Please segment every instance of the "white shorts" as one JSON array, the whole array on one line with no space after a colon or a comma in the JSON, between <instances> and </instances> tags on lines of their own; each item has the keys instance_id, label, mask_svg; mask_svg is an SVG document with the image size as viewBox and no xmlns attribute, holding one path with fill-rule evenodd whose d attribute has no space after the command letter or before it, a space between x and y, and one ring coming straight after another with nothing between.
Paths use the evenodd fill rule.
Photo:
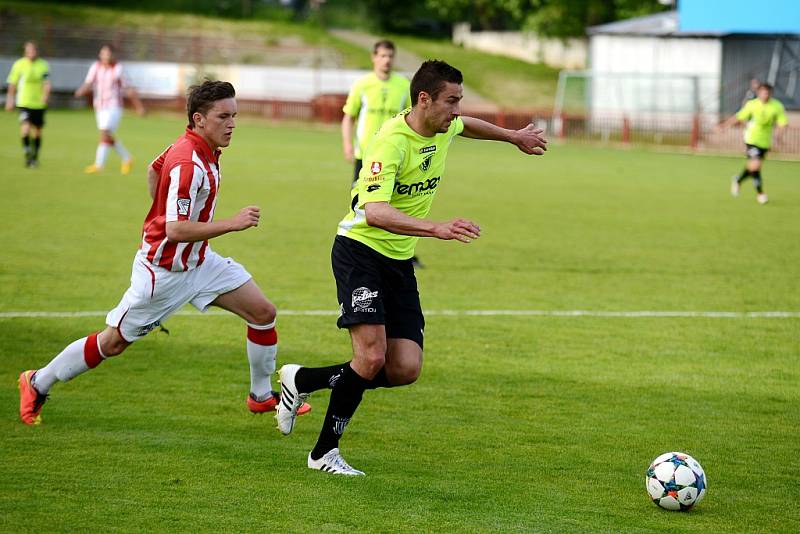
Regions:
<instances>
[{"instance_id":1,"label":"white shorts","mask_svg":"<svg viewBox=\"0 0 800 534\"><path fill-rule=\"evenodd\" d=\"M100 130L106 130L112 133L119 127L123 112L122 108L118 107L109 108L95 111L97 128Z\"/></svg>"},{"instance_id":2,"label":"white shorts","mask_svg":"<svg viewBox=\"0 0 800 534\"><path fill-rule=\"evenodd\" d=\"M205 312L213 301L220 295L238 288L252 278L245 268L231 258L224 258L207 248L204 262L197 268L184 272L173 272L149 263L141 250L136 255L133 262L130 288L126 291L118 305L107 314L106 321L108 325L117 329L124 340L131 342L141 339L184 305L190 303L201 312Z\"/></svg>"}]
</instances>

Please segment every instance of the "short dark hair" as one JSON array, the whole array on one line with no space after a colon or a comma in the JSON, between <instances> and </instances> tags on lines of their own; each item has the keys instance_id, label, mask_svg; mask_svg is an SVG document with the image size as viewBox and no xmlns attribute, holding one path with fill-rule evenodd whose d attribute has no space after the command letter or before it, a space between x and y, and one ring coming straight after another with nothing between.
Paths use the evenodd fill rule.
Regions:
<instances>
[{"instance_id":1,"label":"short dark hair","mask_svg":"<svg viewBox=\"0 0 800 534\"><path fill-rule=\"evenodd\" d=\"M429 94L435 101L442 90L447 82L460 84L463 83L463 76L460 71L443 61L437 60L427 60L420 67L413 77L410 86L411 98L412 106L417 104L419 94L423 91Z\"/></svg>"},{"instance_id":2,"label":"short dark hair","mask_svg":"<svg viewBox=\"0 0 800 534\"><path fill-rule=\"evenodd\" d=\"M205 115L215 102L221 100L235 97L235 90L230 82L205 80L200 84L191 86L188 91L187 96L187 109L189 124L189 128L195 127L193 116L195 112Z\"/></svg>"},{"instance_id":3,"label":"short dark hair","mask_svg":"<svg viewBox=\"0 0 800 534\"><path fill-rule=\"evenodd\" d=\"M774 90L773 86L771 84L763 82L759 84L758 89L766 88L771 94Z\"/></svg>"},{"instance_id":4,"label":"short dark hair","mask_svg":"<svg viewBox=\"0 0 800 534\"><path fill-rule=\"evenodd\" d=\"M375 43L373 47L373 54L377 53L378 49L383 48L390 50L395 51L395 45L391 40L385 39L384 40L380 40Z\"/></svg>"}]
</instances>

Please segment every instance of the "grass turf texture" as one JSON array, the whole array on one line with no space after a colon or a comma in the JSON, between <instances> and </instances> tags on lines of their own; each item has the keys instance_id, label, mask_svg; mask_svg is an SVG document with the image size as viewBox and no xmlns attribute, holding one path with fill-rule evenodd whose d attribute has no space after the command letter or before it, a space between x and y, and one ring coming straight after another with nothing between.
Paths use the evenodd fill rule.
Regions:
<instances>
[{"instance_id":1,"label":"grass turf texture","mask_svg":"<svg viewBox=\"0 0 800 534\"><path fill-rule=\"evenodd\" d=\"M357 480L332 477L305 469L305 456L313 444L327 404L328 393L312 395L313 413L300 420L293 436L280 437L270 416L252 416L245 408L248 378L243 325L237 317L177 316L166 321L172 334L154 333L99 368L53 390L39 428L18 422L15 380L21 370L43 365L68 342L102 326L102 318L0 319L0 530L150 530L419 531L796 532L800 526L797 483L800 319L428 317L425 364L421 381L410 387L369 392L342 442L346 459L369 475ZM432 217L470 216L482 224L484 237L468 246L423 240L417 252L428 267L417 274L425 309L758 310L800 310L798 228L800 193L796 163L768 161L763 172L771 204L758 206L748 184L738 200L728 196L729 177L743 160L555 145L544 158L526 158L511 146L461 139L455 141ZM109 310L127 287L130 264L148 202L144 180L144 164L182 131L181 117L125 117L119 134L138 160L132 176L120 177L114 153L103 175L81 174L94 155L94 119L88 112L50 112L39 170L24 170L14 115L0 114L0 159L4 178L0 311ZM281 310L337 309L328 256L335 225L347 207L350 167L341 158L337 129L242 121L222 160L224 179L217 214L223 218L254 202L264 210L261 227L215 239L214 249L243 263ZM690 513L664 512L647 501L643 473L653 457L671 450L687 451L703 464L710 481L708 497ZM331 363L348 359L349 341L331 317L280 317L280 362Z\"/></svg>"}]
</instances>

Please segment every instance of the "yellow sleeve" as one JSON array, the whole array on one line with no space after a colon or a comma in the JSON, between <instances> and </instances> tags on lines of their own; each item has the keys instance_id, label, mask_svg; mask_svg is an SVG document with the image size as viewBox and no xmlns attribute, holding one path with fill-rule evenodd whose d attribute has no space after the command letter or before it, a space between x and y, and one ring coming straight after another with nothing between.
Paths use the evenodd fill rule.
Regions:
<instances>
[{"instance_id":1,"label":"yellow sleeve","mask_svg":"<svg viewBox=\"0 0 800 534\"><path fill-rule=\"evenodd\" d=\"M358 207L363 207L368 202L390 202L392 195L397 175L401 166L404 156L401 150L392 143L382 139L371 144L369 152L364 160L358 183L359 191Z\"/></svg>"},{"instance_id":2,"label":"yellow sleeve","mask_svg":"<svg viewBox=\"0 0 800 534\"><path fill-rule=\"evenodd\" d=\"M788 119L786 115L784 106L780 102L776 119L776 124L781 127L787 126L788 122Z\"/></svg>"},{"instance_id":3,"label":"yellow sleeve","mask_svg":"<svg viewBox=\"0 0 800 534\"><path fill-rule=\"evenodd\" d=\"M21 66L19 61L16 61L13 65L7 79L7 83L16 85L21 77Z\"/></svg>"},{"instance_id":4,"label":"yellow sleeve","mask_svg":"<svg viewBox=\"0 0 800 534\"><path fill-rule=\"evenodd\" d=\"M361 97L363 89L361 80L357 80L349 92L345 105L343 107L343 112L350 117L358 117L361 107Z\"/></svg>"},{"instance_id":5,"label":"yellow sleeve","mask_svg":"<svg viewBox=\"0 0 800 534\"><path fill-rule=\"evenodd\" d=\"M745 121L749 120L752 116L751 103L755 100L749 100L736 114L736 118L741 121Z\"/></svg>"}]
</instances>

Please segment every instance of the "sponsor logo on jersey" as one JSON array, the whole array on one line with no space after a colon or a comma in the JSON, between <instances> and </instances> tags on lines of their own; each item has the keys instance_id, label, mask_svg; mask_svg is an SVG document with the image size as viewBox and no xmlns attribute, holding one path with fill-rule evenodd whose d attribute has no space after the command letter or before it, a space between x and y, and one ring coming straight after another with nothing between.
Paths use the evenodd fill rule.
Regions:
<instances>
[{"instance_id":1,"label":"sponsor logo on jersey","mask_svg":"<svg viewBox=\"0 0 800 534\"><path fill-rule=\"evenodd\" d=\"M370 170L373 175L376 175L380 173L382 169L382 162L372 162L371 167L370 165Z\"/></svg>"},{"instance_id":2,"label":"sponsor logo on jersey","mask_svg":"<svg viewBox=\"0 0 800 534\"><path fill-rule=\"evenodd\" d=\"M430 166L431 161L433 156L433 154L431 154L426 157L419 166L420 170L424 172L427 171Z\"/></svg>"},{"instance_id":3,"label":"sponsor logo on jersey","mask_svg":"<svg viewBox=\"0 0 800 534\"><path fill-rule=\"evenodd\" d=\"M367 192L372 192L376 190L380 189L381 186L377 184L372 184L374 185L370 185L366 188Z\"/></svg>"},{"instance_id":4,"label":"sponsor logo on jersey","mask_svg":"<svg viewBox=\"0 0 800 534\"><path fill-rule=\"evenodd\" d=\"M436 145L432 145L419 149L419 154L423 154L436 151Z\"/></svg>"},{"instance_id":5,"label":"sponsor logo on jersey","mask_svg":"<svg viewBox=\"0 0 800 534\"><path fill-rule=\"evenodd\" d=\"M189 213L191 203L191 199L187 198L178 198L177 201L177 211L179 215L187 216Z\"/></svg>"},{"instance_id":6,"label":"sponsor logo on jersey","mask_svg":"<svg viewBox=\"0 0 800 534\"><path fill-rule=\"evenodd\" d=\"M432 194L440 182L441 177L436 176L423 181L410 184L395 183L394 191L398 194L412 196L416 196L424 194Z\"/></svg>"},{"instance_id":7,"label":"sponsor logo on jersey","mask_svg":"<svg viewBox=\"0 0 800 534\"><path fill-rule=\"evenodd\" d=\"M366 287L359 287L352 292L351 306L354 312L368 312L373 313L377 311L375 308L370 307L373 301L378 295L378 291L372 291Z\"/></svg>"}]
</instances>

